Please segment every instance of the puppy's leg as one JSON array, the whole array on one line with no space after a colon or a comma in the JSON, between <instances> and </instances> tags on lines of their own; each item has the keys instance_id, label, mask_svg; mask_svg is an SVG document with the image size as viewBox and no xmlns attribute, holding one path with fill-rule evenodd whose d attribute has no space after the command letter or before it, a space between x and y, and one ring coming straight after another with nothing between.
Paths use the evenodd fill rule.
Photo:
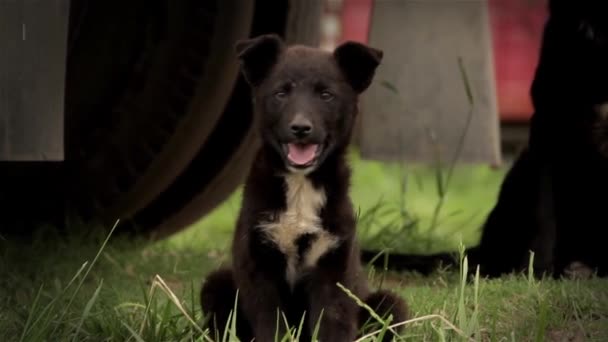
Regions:
<instances>
[{"instance_id":1,"label":"puppy's leg","mask_svg":"<svg viewBox=\"0 0 608 342\"><path fill-rule=\"evenodd\" d=\"M280 312L286 312L281 299L281 292L276 279L273 279L266 274L255 272L242 272L237 280L239 291L239 307L243 310L243 314L250 323L251 328L256 341L275 341L275 334L282 338L288 332L282 319L278 320Z\"/></svg>"},{"instance_id":2,"label":"puppy's leg","mask_svg":"<svg viewBox=\"0 0 608 342\"><path fill-rule=\"evenodd\" d=\"M227 327L228 319L230 314L233 310L237 292L231 269L221 269L208 275L201 291L201 306L205 315L209 315L209 320L207 324L211 331L211 335L219 334L220 337ZM252 339L251 330L248 323L242 314L241 310L237 308L237 320L236 324L237 328L237 335L241 341L249 341Z\"/></svg>"},{"instance_id":3,"label":"puppy's leg","mask_svg":"<svg viewBox=\"0 0 608 342\"><path fill-rule=\"evenodd\" d=\"M391 323L392 324L398 323L407 320L408 312L407 306L404 300L391 292L384 290L380 290L373 293L366 298L365 303L373 309L378 315L384 319L391 315L393 316ZM359 322L360 328L368 324L372 327L376 326L380 328L379 324L372 324L376 321L365 308L360 308L359 313ZM392 335L389 331L384 337L383 341L391 341ZM402 331L402 327L394 329L398 332Z\"/></svg>"},{"instance_id":4,"label":"puppy's leg","mask_svg":"<svg viewBox=\"0 0 608 342\"><path fill-rule=\"evenodd\" d=\"M333 282L316 282L312 288L310 295L310 311L309 330L311 335L320 317L319 335L318 338L321 341L351 342L355 339L357 331L357 315L358 311L357 304L350 298Z\"/></svg>"}]
</instances>

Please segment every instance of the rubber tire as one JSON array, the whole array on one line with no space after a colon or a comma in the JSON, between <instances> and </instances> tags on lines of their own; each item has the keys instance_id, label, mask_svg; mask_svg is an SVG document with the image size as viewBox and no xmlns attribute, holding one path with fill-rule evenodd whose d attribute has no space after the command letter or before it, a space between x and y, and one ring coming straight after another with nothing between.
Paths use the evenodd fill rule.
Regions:
<instances>
[{"instance_id":1,"label":"rubber tire","mask_svg":"<svg viewBox=\"0 0 608 342\"><path fill-rule=\"evenodd\" d=\"M254 5L248 0L217 0L213 1L131 1L128 5L104 2L83 2L95 7L76 25L78 15L73 12L71 31L80 30L81 40L71 37L70 53L68 61L66 115L67 172L74 181L68 184L68 200L74 212L86 219L102 218L106 221L129 218L153 201L159 193L166 191L178 175L182 173L211 135L225 108L238 75L238 65L232 54L233 41L249 36ZM114 14L122 5L122 16L108 28L100 23ZM114 51L115 45L123 50ZM126 61L117 64L116 59ZM101 64L107 68L95 68ZM100 41L106 43L99 48Z\"/></svg>"}]
</instances>

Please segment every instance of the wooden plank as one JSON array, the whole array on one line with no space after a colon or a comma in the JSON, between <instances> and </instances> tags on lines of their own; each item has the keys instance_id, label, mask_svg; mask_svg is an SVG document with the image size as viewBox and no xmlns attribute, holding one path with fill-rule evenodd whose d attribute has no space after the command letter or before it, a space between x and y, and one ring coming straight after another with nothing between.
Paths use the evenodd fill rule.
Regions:
<instances>
[{"instance_id":1,"label":"wooden plank","mask_svg":"<svg viewBox=\"0 0 608 342\"><path fill-rule=\"evenodd\" d=\"M459 160L463 162L487 162L495 164L500 162L498 119L487 5L485 0L454 1L450 0L376 0L374 5L369 44L384 50L385 54L373 84L362 99L362 127L360 139L360 146L363 157L384 160L401 160L427 162L434 161L438 153L443 161L450 161L455 154L469 111L469 106L457 59L462 56L464 66L469 79L475 102L473 115ZM383 85L386 81L399 90L397 94Z\"/></svg>"},{"instance_id":2,"label":"wooden plank","mask_svg":"<svg viewBox=\"0 0 608 342\"><path fill-rule=\"evenodd\" d=\"M69 13L69 0L0 0L0 160L24 161L53 160L64 160L63 138L65 68Z\"/></svg>"}]
</instances>

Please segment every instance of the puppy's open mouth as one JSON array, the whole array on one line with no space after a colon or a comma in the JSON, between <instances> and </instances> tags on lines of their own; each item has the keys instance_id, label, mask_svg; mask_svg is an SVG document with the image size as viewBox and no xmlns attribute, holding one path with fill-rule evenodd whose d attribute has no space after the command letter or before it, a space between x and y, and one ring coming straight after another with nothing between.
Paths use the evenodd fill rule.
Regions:
<instances>
[{"instance_id":1,"label":"puppy's open mouth","mask_svg":"<svg viewBox=\"0 0 608 342\"><path fill-rule=\"evenodd\" d=\"M309 144L289 143L284 145L283 144L284 151L290 166L297 168L306 168L312 166L316 163L317 159L321 152L322 146L318 144Z\"/></svg>"}]
</instances>

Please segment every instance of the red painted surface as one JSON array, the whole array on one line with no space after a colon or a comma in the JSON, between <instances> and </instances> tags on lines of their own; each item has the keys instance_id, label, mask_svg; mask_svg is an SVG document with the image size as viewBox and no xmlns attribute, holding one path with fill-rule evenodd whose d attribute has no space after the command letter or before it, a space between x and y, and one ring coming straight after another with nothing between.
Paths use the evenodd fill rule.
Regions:
<instances>
[{"instance_id":1,"label":"red painted surface","mask_svg":"<svg viewBox=\"0 0 608 342\"><path fill-rule=\"evenodd\" d=\"M511 122L516 121L528 121L533 111L529 93L538 59L543 29L547 14L547 0L488 0L495 70L498 104L501 121ZM342 15L342 33L340 41L351 40L367 43L371 21L374 0L343 0Z\"/></svg>"},{"instance_id":2,"label":"red painted surface","mask_svg":"<svg viewBox=\"0 0 608 342\"><path fill-rule=\"evenodd\" d=\"M349 40L356 41L363 43L368 43L369 29L371 21L371 17L373 8L373 0L343 0L341 20L342 24L342 35L339 43Z\"/></svg>"},{"instance_id":3,"label":"red painted surface","mask_svg":"<svg viewBox=\"0 0 608 342\"><path fill-rule=\"evenodd\" d=\"M529 92L538 60L543 29L547 14L546 7L547 0L489 0L489 11L493 42L493 48L498 104L501 121L514 122L527 121L533 113L533 109Z\"/></svg>"}]
</instances>

